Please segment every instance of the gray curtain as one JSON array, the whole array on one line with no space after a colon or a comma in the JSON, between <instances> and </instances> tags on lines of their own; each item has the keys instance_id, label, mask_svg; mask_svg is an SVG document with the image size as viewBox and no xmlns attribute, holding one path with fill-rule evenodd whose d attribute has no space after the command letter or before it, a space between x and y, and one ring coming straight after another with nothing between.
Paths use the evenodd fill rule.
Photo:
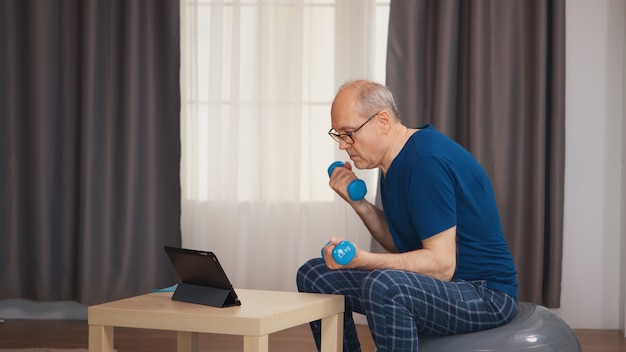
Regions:
<instances>
[{"instance_id":1,"label":"gray curtain","mask_svg":"<svg viewBox=\"0 0 626 352\"><path fill-rule=\"evenodd\" d=\"M70 300L91 304L148 292L153 288L172 284L176 278L163 251L163 245L180 245L180 190L179 173L180 151L179 122L179 3L175 0L5 0L0 3L0 176L0 299L23 298L38 300Z\"/></svg>"},{"instance_id":2,"label":"gray curtain","mask_svg":"<svg viewBox=\"0 0 626 352\"><path fill-rule=\"evenodd\" d=\"M552 307L559 307L561 290L565 124L564 92L565 68L565 0L392 0L390 12L387 72L387 83L395 94L404 123L414 127L429 123L467 148L485 167L494 185L505 234L517 265L520 299Z\"/></svg>"}]
</instances>

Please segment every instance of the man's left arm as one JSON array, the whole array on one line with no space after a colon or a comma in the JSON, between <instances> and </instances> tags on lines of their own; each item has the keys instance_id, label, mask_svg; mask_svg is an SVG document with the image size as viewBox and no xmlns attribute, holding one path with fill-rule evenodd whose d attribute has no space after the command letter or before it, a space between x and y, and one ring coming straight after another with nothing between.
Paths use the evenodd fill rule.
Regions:
<instances>
[{"instance_id":1,"label":"man's left arm","mask_svg":"<svg viewBox=\"0 0 626 352\"><path fill-rule=\"evenodd\" d=\"M396 269L414 272L430 276L445 281L450 281L455 273L456 267L456 225L430 237L422 241L423 247L424 248L402 253L373 253L357 248L357 252L355 257L347 266L341 266L338 264L330 268L357 268L367 270L373 270L383 268Z\"/></svg>"}]
</instances>

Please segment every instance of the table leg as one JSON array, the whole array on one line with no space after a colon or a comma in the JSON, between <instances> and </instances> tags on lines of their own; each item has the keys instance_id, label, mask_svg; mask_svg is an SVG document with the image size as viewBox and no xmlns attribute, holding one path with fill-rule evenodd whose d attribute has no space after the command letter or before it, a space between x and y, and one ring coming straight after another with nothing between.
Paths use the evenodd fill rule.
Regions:
<instances>
[{"instance_id":1,"label":"table leg","mask_svg":"<svg viewBox=\"0 0 626 352\"><path fill-rule=\"evenodd\" d=\"M342 351L343 347L343 312L335 315L324 318L321 321L321 352L337 352Z\"/></svg>"},{"instance_id":2,"label":"table leg","mask_svg":"<svg viewBox=\"0 0 626 352\"><path fill-rule=\"evenodd\" d=\"M93 325L89 325L89 335L88 342L89 352L112 352L113 350L114 328L111 326Z\"/></svg>"},{"instance_id":3,"label":"table leg","mask_svg":"<svg viewBox=\"0 0 626 352\"><path fill-rule=\"evenodd\" d=\"M191 332L177 331L177 352L197 352L199 343L199 337L198 333Z\"/></svg>"},{"instance_id":4,"label":"table leg","mask_svg":"<svg viewBox=\"0 0 626 352\"><path fill-rule=\"evenodd\" d=\"M268 334L263 336L244 336L244 352L267 352L269 351L268 347L269 343Z\"/></svg>"}]
</instances>

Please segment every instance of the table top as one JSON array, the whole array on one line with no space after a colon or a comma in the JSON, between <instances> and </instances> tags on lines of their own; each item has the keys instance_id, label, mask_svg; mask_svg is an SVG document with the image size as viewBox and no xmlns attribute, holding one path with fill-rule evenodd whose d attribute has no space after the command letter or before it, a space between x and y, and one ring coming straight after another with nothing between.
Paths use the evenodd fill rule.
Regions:
<instances>
[{"instance_id":1,"label":"table top","mask_svg":"<svg viewBox=\"0 0 626 352\"><path fill-rule=\"evenodd\" d=\"M238 306L219 308L171 300L172 292L152 293L88 307L88 325L96 325L196 332L231 334L251 336L261 336L344 312L344 297L339 295L318 294L278 291L235 289L242 304Z\"/></svg>"}]
</instances>

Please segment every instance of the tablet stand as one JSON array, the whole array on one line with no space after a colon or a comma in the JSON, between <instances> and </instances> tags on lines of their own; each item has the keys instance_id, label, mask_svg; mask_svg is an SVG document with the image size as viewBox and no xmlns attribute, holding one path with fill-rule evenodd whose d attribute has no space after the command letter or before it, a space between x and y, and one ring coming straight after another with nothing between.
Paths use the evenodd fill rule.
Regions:
<instances>
[{"instance_id":1,"label":"tablet stand","mask_svg":"<svg viewBox=\"0 0 626 352\"><path fill-rule=\"evenodd\" d=\"M224 307L236 305L238 301L235 300L230 290L186 283L179 283L171 299L186 302L218 307Z\"/></svg>"}]
</instances>

